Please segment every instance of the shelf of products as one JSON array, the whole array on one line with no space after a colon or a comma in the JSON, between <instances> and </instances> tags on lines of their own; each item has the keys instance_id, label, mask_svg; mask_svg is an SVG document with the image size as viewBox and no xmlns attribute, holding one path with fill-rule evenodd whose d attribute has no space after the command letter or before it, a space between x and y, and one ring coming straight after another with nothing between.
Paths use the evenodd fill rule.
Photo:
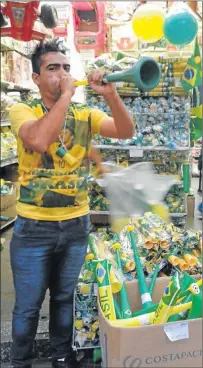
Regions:
<instances>
[{"instance_id":1,"label":"shelf of products","mask_svg":"<svg viewBox=\"0 0 203 368\"><path fill-rule=\"evenodd\" d=\"M17 143L16 139L13 134L10 127L1 127L1 166L5 166L14 162L17 161Z\"/></svg>"},{"instance_id":2,"label":"shelf of products","mask_svg":"<svg viewBox=\"0 0 203 368\"><path fill-rule=\"evenodd\" d=\"M110 227L95 227L92 231L87 254L84 265L82 267L75 293L74 315L73 342L73 346L75 350L79 349L94 348L99 346L98 336L96 335L98 314L97 307L93 308L95 298L98 293L98 288L95 284L95 275L93 261L100 259L107 259L111 266L111 271L115 276L114 281L118 287L114 294L119 290L118 283L122 283L123 280L130 282L137 279L137 266L126 226L119 234L112 233ZM202 237L201 232L189 231L184 230L163 221L159 217L148 212L144 216L131 220L134 227L133 233L136 238L136 245L142 268L146 279L151 277L158 266L157 278L165 277L167 276L171 277L175 274L177 270L186 272L200 280L202 271L201 269L202 263L201 257ZM121 246L120 251L121 269L117 265L117 257L113 246L119 243ZM113 289L113 282L111 282L112 287Z\"/></svg>"},{"instance_id":3,"label":"shelf of products","mask_svg":"<svg viewBox=\"0 0 203 368\"><path fill-rule=\"evenodd\" d=\"M74 316L73 339L73 345L72 343L73 350L100 348L99 341L99 321L98 317L97 290L97 283L91 283L85 284L79 280L79 281L75 291L74 302Z\"/></svg>"},{"instance_id":4,"label":"shelf of products","mask_svg":"<svg viewBox=\"0 0 203 368\"><path fill-rule=\"evenodd\" d=\"M148 93L144 93L134 86L128 83L117 83L117 90L127 108L135 122L135 132L133 138L124 141L120 140L104 138L100 136L96 136L93 142L96 148L99 149L104 161L107 160L115 162L125 167L134 162L147 161L152 161L159 174L170 174L177 175L178 180L182 178L182 165L183 161L188 159L190 151L190 113L191 105L190 96L184 92L180 82L183 73L187 62L187 57L183 56L181 57L157 57L161 71L161 79L159 85L153 90ZM187 215L187 208L183 186L172 186L171 190L165 198L165 202L168 207L171 217L176 223L180 220L183 224ZM106 69L109 71L122 71L134 64L136 60L132 57L126 57L117 62L113 56L109 54L98 58L88 65L87 71L95 68ZM106 199L104 189L95 184L90 183L90 207L92 216L97 216L108 215L108 202ZM93 108L98 108L110 115L111 113L110 109L103 98L93 93L89 87L86 87L86 96L88 104Z\"/></svg>"},{"instance_id":5,"label":"shelf of products","mask_svg":"<svg viewBox=\"0 0 203 368\"><path fill-rule=\"evenodd\" d=\"M14 164L18 162L18 158L17 155L15 156L4 159L3 158L0 162L0 167L4 167Z\"/></svg>"},{"instance_id":6,"label":"shelf of products","mask_svg":"<svg viewBox=\"0 0 203 368\"><path fill-rule=\"evenodd\" d=\"M1 184L0 188L1 192L1 208L0 225L0 229L2 230L13 223L15 221L16 217L16 185L9 181L5 181L4 179L1 179Z\"/></svg>"},{"instance_id":7,"label":"shelf of products","mask_svg":"<svg viewBox=\"0 0 203 368\"><path fill-rule=\"evenodd\" d=\"M11 82L7 82L2 80L1 83L1 87L2 91L4 89L12 91L29 91L33 89L33 87L29 86L31 87L26 87L22 85L16 84ZM37 88L35 91L37 92Z\"/></svg>"},{"instance_id":8,"label":"shelf of products","mask_svg":"<svg viewBox=\"0 0 203 368\"><path fill-rule=\"evenodd\" d=\"M107 149L114 150L125 150L132 151L132 156L134 151L135 154L137 150L138 152L147 151L188 151L189 149L189 147L182 147L172 148L161 146L144 146L128 145L125 146L124 143L122 143L118 145L116 141L116 143L114 146L111 141L111 144L105 143L107 144L95 144L95 140L94 142L93 140L95 148L103 150L109 150Z\"/></svg>"},{"instance_id":9,"label":"shelf of products","mask_svg":"<svg viewBox=\"0 0 203 368\"><path fill-rule=\"evenodd\" d=\"M0 46L1 52L9 52L14 51L19 52L23 57L23 54L26 58L27 56L34 47L36 46L37 42L33 40L28 42L20 41L18 41L10 37L4 37L1 39L1 43Z\"/></svg>"},{"instance_id":10,"label":"shelf of products","mask_svg":"<svg viewBox=\"0 0 203 368\"><path fill-rule=\"evenodd\" d=\"M10 122L7 120L3 121L1 121L0 126L1 127L6 127L10 126Z\"/></svg>"}]
</instances>

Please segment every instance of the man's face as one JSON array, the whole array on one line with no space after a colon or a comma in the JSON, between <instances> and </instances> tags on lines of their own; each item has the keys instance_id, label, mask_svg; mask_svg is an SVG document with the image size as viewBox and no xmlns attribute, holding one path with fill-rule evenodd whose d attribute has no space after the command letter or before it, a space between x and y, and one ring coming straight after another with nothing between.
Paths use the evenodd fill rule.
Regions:
<instances>
[{"instance_id":1,"label":"man's face","mask_svg":"<svg viewBox=\"0 0 203 368\"><path fill-rule=\"evenodd\" d=\"M70 74L70 64L69 60L66 56L59 52L49 52L41 57L40 75L33 73L33 79L35 83L39 88L42 95L46 96L55 100L59 98L61 92L60 89L60 81L62 77Z\"/></svg>"}]
</instances>

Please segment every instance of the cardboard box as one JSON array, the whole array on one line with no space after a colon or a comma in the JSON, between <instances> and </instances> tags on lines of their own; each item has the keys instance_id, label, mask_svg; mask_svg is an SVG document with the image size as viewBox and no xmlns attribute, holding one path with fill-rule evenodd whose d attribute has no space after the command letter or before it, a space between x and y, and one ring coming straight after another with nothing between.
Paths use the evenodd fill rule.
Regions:
<instances>
[{"instance_id":1,"label":"cardboard box","mask_svg":"<svg viewBox=\"0 0 203 368\"><path fill-rule=\"evenodd\" d=\"M112 327L107 319L106 321L99 305L100 337L100 341L102 349L102 366L105 368L115 368L154 367L202 367L202 319L199 319L158 325L154 325L138 327ZM137 281L126 283L131 306L133 312L139 310L141 306ZM153 302L158 303L170 278L161 278L157 280L153 296ZM165 331L169 326L174 336L179 337L178 341L171 342ZM183 336L188 330L189 338L184 339L180 339L180 331Z\"/></svg>"},{"instance_id":2,"label":"cardboard box","mask_svg":"<svg viewBox=\"0 0 203 368\"><path fill-rule=\"evenodd\" d=\"M6 216L10 218L15 218L17 213L16 210L16 189L15 185L11 185L10 188L10 193L5 195L2 195L1 193L1 216Z\"/></svg>"}]
</instances>

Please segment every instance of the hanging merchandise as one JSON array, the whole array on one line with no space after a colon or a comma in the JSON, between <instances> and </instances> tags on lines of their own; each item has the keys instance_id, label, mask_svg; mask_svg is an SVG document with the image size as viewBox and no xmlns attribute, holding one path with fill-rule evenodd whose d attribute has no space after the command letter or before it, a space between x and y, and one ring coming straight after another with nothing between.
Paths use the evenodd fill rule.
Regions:
<instances>
[{"instance_id":1,"label":"hanging merchandise","mask_svg":"<svg viewBox=\"0 0 203 368\"><path fill-rule=\"evenodd\" d=\"M46 34L38 31L34 29L34 25L36 20L40 19L46 28L51 29L57 26L57 22L58 18L56 9L52 6L47 4L42 4L40 12L38 9L40 5L40 1L23 1L19 2L7 1L6 0L5 5L1 5L1 21L2 19L1 37L11 37L15 39L24 41L37 40L42 40L46 38ZM8 27L7 16L10 21L10 26Z\"/></svg>"},{"instance_id":2,"label":"hanging merchandise","mask_svg":"<svg viewBox=\"0 0 203 368\"><path fill-rule=\"evenodd\" d=\"M133 17L132 24L133 29L137 37L142 41L149 43L153 43L159 40L163 37L164 33L163 32L163 26L165 18L165 14L164 10L160 7L156 5L151 5L145 4L138 7L138 8L135 12Z\"/></svg>"},{"instance_id":3,"label":"hanging merchandise","mask_svg":"<svg viewBox=\"0 0 203 368\"><path fill-rule=\"evenodd\" d=\"M199 46L198 41L198 37L196 37L194 51L193 55L189 59L186 66L184 73L181 79L181 84L186 92L192 90L192 99L191 116L192 114L191 123L191 141L192 143L196 140L202 137L202 91L203 93L202 84L202 68L201 55Z\"/></svg>"},{"instance_id":4,"label":"hanging merchandise","mask_svg":"<svg viewBox=\"0 0 203 368\"><path fill-rule=\"evenodd\" d=\"M108 25L119 25L125 23L129 24L129 23L132 19L134 10L136 5L137 5L137 1L129 1L125 2L117 1L107 1L106 4L106 21Z\"/></svg>"},{"instance_id":5,"label":"hanging merchandise","mask_svg":"<svg viewBox=\"0 0 203 368\"><path fill-rule=\"evenodd\" d=\"M57 8L58 18L57 27L54 28L53 31L55 37L58 38L56 37L66 38L68 34L68 29L69 15L69 11L70 7L68 3L65 2L61 4L57 4Z\"/></svg>"},{"instance_id":6,"label":"hanging merchandise","mask_svg":"<svg viewBox=\"0 0 203 368\"><path fill-rule=\"evenodd\" d=\"M167 41L173 45L179 46L183 47L191 43L195 38L197 34L198 30L198 23L196 18L194 14L190 9L187 4L177 2L173 4L169 11L168 15L167 15L165 20L163 30L164 28L164 36L167 40Z\"/></svg>"},{"instance_id":7,"label":"hanging merchandise","mask_svg":"<svg viewBox=\"0 0 203 368\"><path fill-rule=\"evenodd\" d=\"M127 25L123 25L119 27L112 27L112 31L111 44L112 51L119 51L117 50L124 51L135 51L137 48L137 39L132 29L129 24Z\"/></svg>"},{"instance_id":8,"label":"hanging merchandise","mask_svg":"<svg viewBox=\"0 0 203 368\"><path fill-rule=\"evenodd\" d=\"M198 38L196 37L194 52L192 57L188 59L188 61L182 78L181 81L182 86L186 92L187 92L193 88L200 86L202 83L202 70L201 59L201 55L198 43Z\"/></svg>"},{"instance_id":9,"label":"hanging merchandise","mask_svg":"<svg viewBox=\"0 0 203 368\"><path fill-rule=\"evenodd\" d=\"M73 18L74 36L76 49L79 51L82 50L95 50L95 56L97 56L105 52L106 52L106 38L107 28L104 22L105 10L105 3L101 1L99 2L84 1L82 2L70 2L73 10Z\"/></svg>"}]
</instances>

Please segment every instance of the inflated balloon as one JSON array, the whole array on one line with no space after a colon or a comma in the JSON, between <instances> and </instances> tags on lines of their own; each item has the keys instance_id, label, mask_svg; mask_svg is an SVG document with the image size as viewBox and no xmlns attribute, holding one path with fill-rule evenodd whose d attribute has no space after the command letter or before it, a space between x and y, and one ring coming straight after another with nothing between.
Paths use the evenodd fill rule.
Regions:
<instances>
[{"instance_id":1,"label":"inflated balloon","mask_svg":"<svg viewBox=\"0 0 203 368\"><path fill-rule=\"evenodd\" d=\"M164 35L168 42L174 45L179 46L185 46L192 42L196 36L198 31L198 24L197 20L195 16L186 4L180 6L175 4L167 16L164 23Z\"/></svg>"},{"instance_id":2,"label":"inflated balloon","mask_svg":"<svg viewBox=\"0 0 203 368\"><path fill-rule=\"evenodd\" d=\"M156 42L161 39L164 35L163 30L163 26L165 18L165 14L164 10L160 7L155 5L151 6L153 5L144 4L139 7L134 14L132 22L132 27L136 36L141 40L148 43L152 43Z\"/></svg>"}]
</instances>

